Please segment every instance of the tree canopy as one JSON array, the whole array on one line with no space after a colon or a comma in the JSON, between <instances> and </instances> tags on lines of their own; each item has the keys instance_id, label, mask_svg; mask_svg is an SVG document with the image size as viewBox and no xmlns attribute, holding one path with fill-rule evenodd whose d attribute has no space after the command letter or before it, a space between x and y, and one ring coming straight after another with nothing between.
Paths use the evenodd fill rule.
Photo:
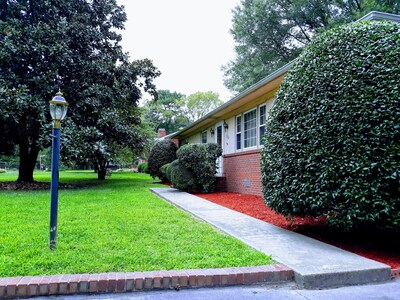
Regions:
<instances>
[{"instance_id":1,"label":"tree canopy","mask_svg":"<svg viewBox=\"0 0 400 300\"><path fill-rule=\"evenodd\" d=\"M154 130L156 131L160 128L164 128L168 134L178 131L179 129L188 125L189 121L186 115L185 106L186 108L185 101L186 96L184 94L167 90L158 90L158 97L157 101L149 100L144 104L145 118L148 122L153 124Z\"/></svg>"},{"instance_id":2,"label":"tree canopy","mask_svg":"<svg viewBox=\"0 0 400 300\"><path fill-rule=\"evenodd\" d=\"M19 0L14 1L2 0L0 6L0 122L1 137L0 153L8 153L17 145L19 149L20 163L19 181L33 181L33 170L39 150L49 146L51 124L48 109L48 102L59 88L70 105L63 131L65 137L63 141L64 157L75 159L90 156L98 164L104 166L116 146L142 147L141 139L134 127L139 123L137 104L143 90L156 95L153 79L160 74L148 59L131 62L120 46L121 37L115 30L123 29L126 15L122 6L117 5L116 0L55 0L41 1Z\"/></svg>"},{"instance_id":3,"label":"tree canopy","mask_svg":"<svg viewBox=\"0 0 400 300\"><path fill-rule=\"evenodd\" d=\"M376 10L398 14L400 10L400 2L395 0L283 0L243 0L233 11L233 24L231 30L235 43L236 58L222 67L225 77L224 83L231 91L240 92L263 78L273 71L296 58L300 53L302 48L311 41L314 35L318 32L339 24L356 20L372 10Z\"/></svg>"},{"instance_id":4,"label":"tree canopy","mask_svg":"<svg viewBox=\"0 0 400 300\"><path fill-rule=\"evenodd\" d=\"M190 121L193 122L199 119L204 116L209 112L215 109L221 105L223 101L219 99L219 95L217 93L210 91L206 92L197 92L188 96L186 101L187 109L187 114Z\"/></svg>"},{"instance_id":5,"label":"tree canopy","mask_svg":"<svg viewBox=\"0 0 400 300\"><path fill-rule=\"evenodd\" d=\"M184 94L167 90L158 90L158 100L154 101L150 100L146 102L144 106L145 112L145 119L154 125L154 129L164 128L168 134L175 132L204 116L209 112L224 103L219 98L218 94L212 91L204 92L197 92L188 96L184 95Z\"/></svg>"}]
</instances>

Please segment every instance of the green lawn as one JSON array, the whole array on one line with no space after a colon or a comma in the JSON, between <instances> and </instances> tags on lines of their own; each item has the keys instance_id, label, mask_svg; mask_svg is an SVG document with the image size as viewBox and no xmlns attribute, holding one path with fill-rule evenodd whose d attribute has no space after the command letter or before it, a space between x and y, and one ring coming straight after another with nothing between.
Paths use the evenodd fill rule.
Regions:
<instances>
[{"instance_id":1,"label":"green lawn","mask_svg":"<svg viewBox=\"0 0 400 300\"><path fill-rule=\"evenodd\" d=\"M269 257L250 248L241 242L219 232L210 226L177 209L149 192L149 188L160 186L153 183L148 175L128 173L113 173L112 177L99 185L96 179L97 174L86 172L60 172L60 183L85 183L85 188L72 190L59 190L59 208L57 249L51 252L48 247L49 229L49 191L0 191L0 277L8 276L71 273L87 273L121 271L133 271L261 265L273 263ZM16 180L17 173L2 173L0 177L0 181ZM37 181L49 181L50 173L42 172L34 175Z\"/></svg>"}]
</instances>

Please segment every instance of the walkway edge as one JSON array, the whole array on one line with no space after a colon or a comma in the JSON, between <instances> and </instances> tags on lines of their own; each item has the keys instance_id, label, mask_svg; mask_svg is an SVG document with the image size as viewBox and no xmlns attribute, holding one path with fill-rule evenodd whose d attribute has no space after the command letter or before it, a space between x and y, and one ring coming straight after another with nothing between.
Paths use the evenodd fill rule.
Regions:
<instances>
[{"instance_id":1,"label":"walkway edge","mask_svg":"<svg viewBox=\"0 0 400 300\"><path fill-rule=\"evenodd\" d=\"M276 260L294 270L294 279L298 286L307 289L316 289L384 282L391 279L391 270L389 266L363 257L305 236L275 226L187 193L171 188L151 188L149 189L159 197L230 235L240 240L253 248L270 255Z\"/></svg>"},{"instance_id":2,"label":"walkway edge","mask_svg":"<svg viewBox=\"0 0 400 300\"><path fill-rule=\"evenodd\" d=\"M199 269L143 272L121 273L80 274L66 275L40 276L31 276L0 278L0 299L12 299L12 298L55 295L65 295L91 293L117 293L152 290L229 286L236 285L247 285L261 283L281 283L294 280L294 271L282 264L276 264L274 265L269 265L250 267L240 267L213 269Z\"/></svg>"}]
</instances>

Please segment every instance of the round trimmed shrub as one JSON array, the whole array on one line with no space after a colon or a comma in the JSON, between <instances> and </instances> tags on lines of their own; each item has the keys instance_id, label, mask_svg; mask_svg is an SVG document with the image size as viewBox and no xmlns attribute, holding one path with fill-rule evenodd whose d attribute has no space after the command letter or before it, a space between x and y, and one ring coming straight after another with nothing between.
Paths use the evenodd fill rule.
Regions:
<instances>
[{"instance_id":1,"label":"round trimmed shrub","mask_svg":"<svg viewBox=\"0 0 400 300\"><path fill-rule=\"evenodd\" d=\"M326 32L315 38L298 58L282 83L278 92L266 126L266 139L261 161L261 168L264 199L268 206L286 216L326 216L330 224L348 230L360 228L379 229L400 229L400 74L399 69L400 47L400 24L392 22L373 22L351 23Z\"/></svg>"},{"instance_id":2,"label":"round trimmed shrub","mask_svg":"<svg viewBox=\"0 0 400 300\"><path fill-rule=\"evenodd\" d=\"M163 177L166 178L167 181L171 182L171 180L170 167L171 163L166 163L168 164L163 165L160 169L161 172Z\"/></svg>"},{"instance_id":3,"label":"round trimmed shrub","mask_svg":"<svg viewBox=\"0 0 400 300\"><path fill-rule=\"evenodd\" d=\"M154 145L150 152L148 162L148 172L154 179L157 177L163 182L167 181L167 179L160 170L163 165L170 163L176 159L176 154L177 148L176 144L169 140L161 140Z\"/></svg>"},{"instance_id":4,"label":"round trimmed shrub","mask_svg":"<svg viewBox=\"0 0 400 300\"><path fill-rule=\"evenodd\" d=\"M184 175L181 175L182 181L177 182L178 175L173 175L173 171L171 169L171 181L176 188L190 192L198 192L207 193L214 192L216 168L216 160L222 153L221 149L217 144L213 144L187 144L178 149L177 154L177 158L179 163L180 169ZM188 176L187 184L184 182L185 176ZM179 168L176 168L175 171L178 172ZM189 181L193 178L193 182Z\"/></svg>"},{"instance_id":5,"label":"round trimmed shrub","mask_svg":"<svg viewBox=\"0 0 400 300\"><path fill-rule=\"evenodd\" d=\"M180 163L179 160L174 160L170 165L169 169L171 182L173 183L173 187L184 191L191 192L197 192L197 187L196 180L193 176L191 172Z\"/></svg>"}]
</instances>

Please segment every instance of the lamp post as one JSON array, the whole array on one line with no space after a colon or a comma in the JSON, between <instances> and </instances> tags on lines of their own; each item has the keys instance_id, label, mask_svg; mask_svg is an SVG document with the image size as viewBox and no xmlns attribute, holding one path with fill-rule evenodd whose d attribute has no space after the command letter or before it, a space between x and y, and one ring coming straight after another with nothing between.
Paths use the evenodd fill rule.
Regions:
<instances>
[{"instance_id":1,"label":"lamp post","mask_svg":"<svg viewBox=\"0 0 400 300\"><path fill-rule=\"evenodd\" d=\"M65 118L67 111L68 104L60 91L53 98L50 102L50 113L53 120L52 141L52 153L51 168L52 172L51 183L51 194L50 217L50 249L54 249L56 246L57 224L58 212L58 189L59 173L58 171L59 167L60 145L60 135L61 121Z\"/></svg>"}]
</instances>

